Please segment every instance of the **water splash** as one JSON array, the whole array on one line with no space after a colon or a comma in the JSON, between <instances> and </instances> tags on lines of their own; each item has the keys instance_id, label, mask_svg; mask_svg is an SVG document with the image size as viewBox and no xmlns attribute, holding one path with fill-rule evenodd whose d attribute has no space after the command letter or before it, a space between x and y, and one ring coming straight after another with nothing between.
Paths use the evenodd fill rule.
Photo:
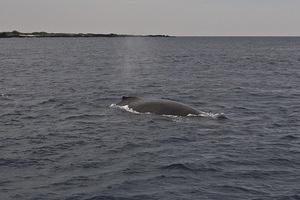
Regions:
<instances>
[{"instance_id":1,"label":"water splash","mask_svg":"<svg viewBox=\"0 0 300 200\"><path fill-rule=\"evenodd\" d=\"M111 104L110 107L113 108L120 108L118 109L124 110L128 112L130 112L136 114L151 114L149 113L141 113L136 111L131 108L130 109L128 105L120 106L115 104Z\"/></svg>"},{"instance_id":2,"label":"water splash","mask_svg":"<svg viewBox=\"0 0 300 200\"><path fill-rule=\"evenodd\" d=\"M206 112L200 111L200 114L196 115L192 114L189 114L188 117L204 117L216 119L227 119L226 115L223 113L218 113Z\"/></svg>"}]
</instances>

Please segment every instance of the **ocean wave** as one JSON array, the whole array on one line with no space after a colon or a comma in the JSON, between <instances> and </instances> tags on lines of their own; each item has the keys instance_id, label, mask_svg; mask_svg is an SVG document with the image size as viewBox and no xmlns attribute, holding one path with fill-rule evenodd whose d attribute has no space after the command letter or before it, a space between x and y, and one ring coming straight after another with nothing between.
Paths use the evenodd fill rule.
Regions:
<instances>
[{"instance_id":1,"label":"ocean wave","mask_svg":"<svg viewBox=\"0 0 300 200\"><path fill-rule=\"evenodd\" d=\"M44 100L38 103L38 105L44 105L54 103L58 102L57 101L57 99L55 98L50 98L46 100Z\"/></svg>"},{"instance_id":2,"label":"ocean wave","mask_svg":"<svg viewBox=\"0 0 300 200\"><path fill-rule=\"evenodd\" d=\"M279 138L282 140L287 140L292 141L297 140L300 138L295 135L291 134L288 134L290 135L286 135Z\"/></svg>"},{"instance_id":3,"label":"ocean wave","mask_svg":"<svg viewBox=\"0 0 300 200\"><path fill-rule=\"evenodd\" d=\"M234 185L218 185L220 186L215 186L216 189L223 193L241 193L245 194L245 193L258 195L258 194L262 195L266 195L267 193L263 191L248 187L239 185L240 186Z\"/></svg>"},{"instance_id":4,"label":"ocean wave","mask_svg":"<svg viewBox=\"0 0 300 200\"><path fill-rule=\"evenodd\" d=\"M226 175L239 177L242 178L250 178L260 180L258 179L263 180L267 178L271 178L277 176L283 176L292 175L293 173L289 171L275 170L266 170L250 169L252 170L232 171L234 172L225 173Z\"/></svg>"},{"instance_id":5,"label":"ocean wave","mask_svg":"<svg viewBox=\"0 0 300 200\"><path fill-rule=\"evenodd\" d=\"M162 144L167 144L176 143L180 143L185 142L183 143L190 142L194 141L194 139L186 136L187 137L183 136L181 137L170 137L158 140L157 141Z\"/></svg>"},{"instance_id":6,"label":"ocean wave","mask_svg":"<svg viewBox=\"0 0 300 200\"><path fill-rule=\"evenodd\" d=\"M90 198L86 198L85 200L136 200L145 199L143 200L152 199L156 199L154 198L153 198L147 195L136 195L128 197L121 197L109 195L105 196L106 195L97 195L99 196L95 196Z\"/></svg>"},{"instance_id":7,"label":"ocean wave","mask_svg":"<svg viewBox=\"0 0 300 200\"><path fill-rule=\"evenodd\" d=\"M23 114L19 111L14 111L10 113L5 113L1 115L0 114L0 118L9 117L13 117L20 116Z\"/></svg>"},{"instance_id":8,"label":"ocean wave","mask_svg":"<svg viewBox=\"0 0 300 200\"><path fill-rule=\"evenodd\" d=\"M9 95L4 93L0 93L0 100L5 100L8 101L13 99L9 98Z\"/></svg>"},{"instance_id":9,"label":"ocean wave","mask_svg":"<svg viewBox=\"0 0 300 200\"><path fill-rule=\"evenodd\" d=\"M93 119L97 119L103 117L102 115L92 114L83 114L79 115L72 115L64 118L64 120L78 120L89 119L89 120Z\"/></svg>"},{"instance_id":10,"label":"ocean wave","mask_svg":"<svg viewBox=\"0 0 300 200\"><path fill-rule=\"evenodd\" d=\"M38 166L45 165L41 162L45 160L37 159L31 159L13 158L0 158L0 166L3 167L8 167L21 168L33 166Z\"/></svg>"},{"instance_id":11,"label":"ocean wave","mask_svg":"<svg viewBox=\"0 0 300 200\"><path fill-rule=\"evenodd\" d=\"M161 169L166 169L170 170L174 169L181 170L193 171L194 170L190 167L186 165L188 164L177 163L173 163L175 164L172 164L161 167Z\"/></svg>"},{"instance_id":12,"label":"ocean wave","mask_svg":"<svg viewBox=\"0 0 300 200\"><path fill-rule=\"evenodd\" d=\"M215 172L219 171L218 169L210 167L204 166L196 166L195 164L189 163L175 163L167 165L161 167L161 169L174 170L179 170L195 172L205 171L206 172Z\"/></svg>"}]
</instances>

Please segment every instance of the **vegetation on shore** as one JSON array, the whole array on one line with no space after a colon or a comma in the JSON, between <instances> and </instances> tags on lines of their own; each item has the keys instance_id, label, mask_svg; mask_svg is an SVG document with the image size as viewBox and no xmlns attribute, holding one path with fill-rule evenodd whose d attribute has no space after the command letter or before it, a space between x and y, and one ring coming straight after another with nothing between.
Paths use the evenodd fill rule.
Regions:
<instances>
[{"instance_id":1,"label":"vegetation on shore","mask_svg":"<svg viewBox=\"0 0 300 200\"><path fill-rule=\"evenodd\" d=\"M167 35L134 35L118 34L114 34L112 33L108 34L104 34L84 33L54 33L40 32L24 33L17 31L13 31L9 32L0 32L0 38L12 38L31 37L170 37Z\"/></svg>"}]
</instances>

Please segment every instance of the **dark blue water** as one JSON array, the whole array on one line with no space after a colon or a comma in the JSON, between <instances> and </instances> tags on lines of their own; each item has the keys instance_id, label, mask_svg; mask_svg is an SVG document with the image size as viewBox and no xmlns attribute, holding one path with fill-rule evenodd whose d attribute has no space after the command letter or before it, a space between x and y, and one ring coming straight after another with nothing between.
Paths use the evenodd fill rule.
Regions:
<instances>
[{"instance_id":1,"label":"dark blue water","mask_svg":"<svg viewBox=\"0 0 300 200\"><path fill-rule=\"evenodd\" d=\"M56 38L0 39L0 199L122 199L144 199L218 199L222 200L245 199L300 199L300 38L232 38ZM118 102L123 95L135 95L154 98L167 98L187 104L207 113L224 113L228 119L221 120L210 117L190 118L172 118L163 116L135 114L109 106Z\"/></svg>"}]
</instances>

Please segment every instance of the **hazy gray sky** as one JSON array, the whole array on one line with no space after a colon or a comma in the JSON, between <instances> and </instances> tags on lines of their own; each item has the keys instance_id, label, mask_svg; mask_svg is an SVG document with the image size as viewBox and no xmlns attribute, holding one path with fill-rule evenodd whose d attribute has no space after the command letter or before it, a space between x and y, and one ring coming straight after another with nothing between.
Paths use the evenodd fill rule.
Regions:
<instances>
[{"instance_id":1,"label":"hazy gray sky","mask_svg":"<svg viewBox=\"0 0 300 200\"><path fill-rule=\"evenodd\" d=\"M106 33L149 34L192 35L300 35L300 0L0 0L0 31L4 31L17 30L27 32L37 31L60 32L83 32Z\"/></svg>"}]
</instances>

